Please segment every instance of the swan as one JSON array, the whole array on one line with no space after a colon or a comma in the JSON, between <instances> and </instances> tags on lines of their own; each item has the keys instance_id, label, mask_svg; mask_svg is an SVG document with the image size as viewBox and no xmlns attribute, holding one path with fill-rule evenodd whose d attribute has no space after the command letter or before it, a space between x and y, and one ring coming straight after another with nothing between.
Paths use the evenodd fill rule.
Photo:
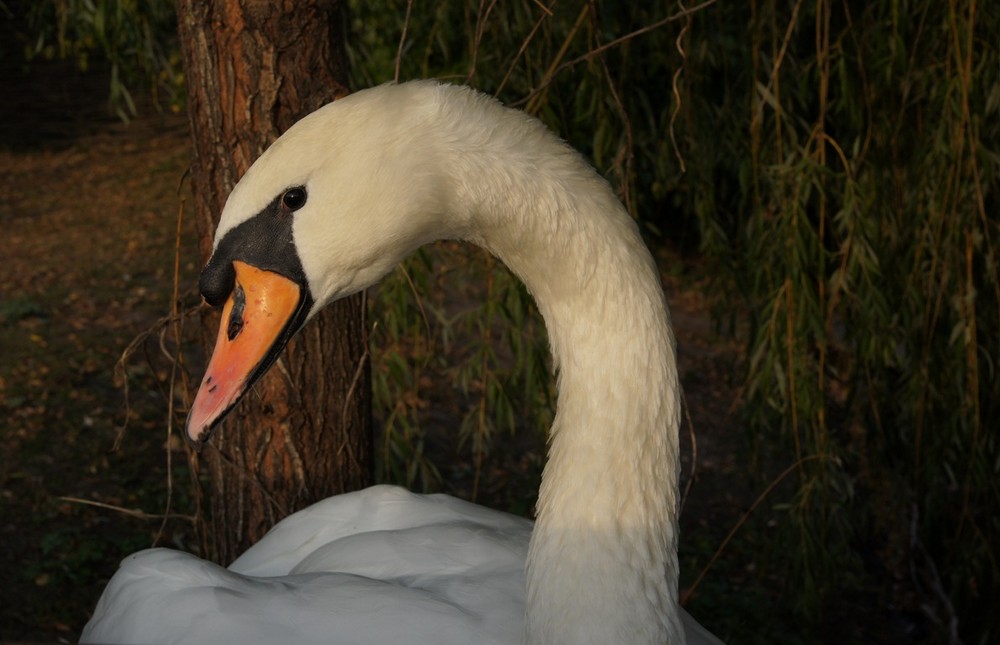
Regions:
<instances>
[{"instance_id":1,"label":"swan","mask_svg":"<svg viewBox=\"0 0 1000 645\"><path fill-rule=\"evenodd\" d=\"M325 304L371 286L419 246L443 238L467 240L489 250L521 278L536 300L548 331L557 378L558 400L534 523L442 495L420 496L389 485L333 497L288 517L227 568L167 549L148 549L126 558L108 585L82 635L83 642L396 643L719 643L678 605L678 436L680 405L673 332L656 267L634 223L609 186L580 155L535 119L470 89L426 80L366 89L330 104L299 121L266 150L234 188L225 205L199 287L207 303L224 306L217 342L186 424L190 440L200 443L275 359L289 338Z\"/></svg>"}]
</instances>

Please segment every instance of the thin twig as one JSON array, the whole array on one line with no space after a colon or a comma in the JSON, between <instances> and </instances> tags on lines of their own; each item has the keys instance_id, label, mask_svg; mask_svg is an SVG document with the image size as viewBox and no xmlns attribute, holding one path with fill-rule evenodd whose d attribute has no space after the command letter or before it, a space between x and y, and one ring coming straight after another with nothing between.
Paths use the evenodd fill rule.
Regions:
<instances>
[{"instance_id":1,"label":"thin twig","mask_svg":"<svg viewBox=\"0 0 1000 645\"><path fill-rule=\"evenodd\" d=\"M693 421L690 413L690 409L683 389L681 389L682 408L686 419L691 443L691 471L680 500L679 509L682 512L697 474L698 453L697 448L697 438Z\"/></svg>"},{"instance_id":2,"label":"thin twig","mask_svg":"<svg viewBox=\"0 0 1000 645\"><path fill-rule=\"evenodd\" d=\"M518 51L512 61L506 73L494 93L494 97L498 97L512 74L518 62L532 40L542 25L544 20L553 15L551 10L555 5L558 0L553 0L549 7L542 7L544 13L536 22L531 31L522 43ZM542 5L536 0L536 4Z\"/></svg>"},{"instance_id":3,"label":"thin twig","mask_svg":"<svg viewBox=\"0 0 1000 645\"><path fill-rule=\"evenodd\" d=\"M341 429L347 428L347 417L349 408L349 404L353 398L357 387L361 380L361 377L364 372L365 363L370 359L369 348L365 345L364 351L358 362L357 367L353 376L349 387L344 399L344 403L342 408ZM339 455L341 451L338 451L338 457Z\"/></svg>"},{"instance_id":4,"label":"thin twig","mask_svg":"<svg viewBox=\"0 0 1000 645\"><path fill-rule=\"evenodd\" d=\"M183 519L194 523L198 519L194 516L179 514L151 514L135 509L130 509L102 502L69 496L60 496L55 499L71 503L92 506L115 511L125 515L139 519L148 520L161 519L165 520L170 519Z\"/></svg>"},{"instance_id":5,"label":"thin twig","mask_svg":"<svg viewBox=\"0 0 1000 645\"><path fill-rule=\"evenodd\" d=\"M411 15L413 0L408 0L403 27L397 51L395 63L394 81L398 83L399 81L402 55Z\"/></svg>"},{"instance_id":6,"label":"thin twig","mask_svg":"<svg viewBox=\"0 0 1000 645\"><path fill-rule=\"evenodd\" d=\"M426 331L426 337L424 341L424 350L425 354L429 354L431 350L430 342L431 344L432 329L427 312L424 306L422 295L413 280L409 272L405 266L400 265L399 269L402 273L410 289L423 321Z\"/></svg>"},{"instance_id":7,"label":"thin twig","mask_svg":"<svg viewBox=\"0 0 1000 645\"><path fill-rule=\"evenodd\" d=\"M152 336L160 333L165 327L178 319L187 317L200 312L208 305L201 301L198 305L192 306L176 314L170 314L159 319L148 328L133 339L122 352L115 366L115 371L122 375L123 391L125 399L125 418L119 429L111 450L117 451L120 447L128 428L131 412L127 365L132 355Z\"/></svg>"},{"instance_id":8,"label":"thin twig","mask_svg":"<svg viewBox=\"0 0 1000 645\"><path fill-rule=\"evenodd\" d=\"M558 64L563 60L570 46L591 8L589 4L584 4L576 20L550 64L544 73L539 87L521 101L511 104L515 106L526 100L527 106L523 109L530 114L535 114L539 111L541 102L541 90L547 88L551 81L562 67Z\"/></svg>"},{"instance_id":9,"label":"thin twig","mask_svg":"<svg viewBox=\"0 0 1000 645\"><path fill-rule=\"evenodd\" d=\"M698 12L715 4L719 0L705 0L704 2L666 17L660 20L617 38L559 66L544 77L540 84L526 96L511 104L513 106L521 105L530 101L550 84L558 73L581 62L588 61L592 58L627 41Z\"/></svg>"},{"instance_id":10,"label":"thin twig","mask_svg":"<svg viewBox=\"0 0 1000 645\"><path fill-rule=\"evenodd\" d=\"M619 191L620 196L628 212L635 215L634 206L632 200L631 182L633 174L634 142L631 121L627 111L616 87L606 60L603 56L599 58L601 67L604 72L608 87L617 111L624 127L625 141L619 148L614 161L614 167L621 180ZM592 0L590 13L595 40L599 43L599 26L596 21L598 11Z\"/></svg>"},{"instance_id":11,"label":"thin twig","mask_svg":"<svg viewBox=\"0 0 1000 645\"><path fill-rule=\"evenodd\" d=\"M179 306L179 293L181 246L185 200L181 199L179 203L175 239L175 248L171 313L175 321L173 325L175 349L174 360L171 361L171 366L168 390L166 434L165 448L166 454L166 466L167 492L163 520L153 541L154 546L158 544L165 530L172 503L173 491L171 438L173 434L175 392L178 368L182 360L181 343L181 335L183 327L183 318L178 318Z\"/></svg>"},{"instance_id":12,"label":"thin twig","mask_svg":"<svg viewBox=\"0 0 1000 645\"><path fill-rule=\"evenodd\" d=\"M485 26L490 14L498 1L496 0L491 0L489 6L484 9L485 0L481 0L477 18L475 41L473 48L470 69L465 79L465 83L470 84L476 72L478 59L478 54L485 31Z\"/></svg>"},{"instance_id":13,"label":"thin twig","mask_svg":"<svg viewBox=\"0 0 1000 645\"><path fill-rule=\"evenodd\" d=\"M536 4L545 13L550 17L554 15L551 9L554 5L555 1L547 7L542 4L539 0L533 0L534 4Z\"/></svg>"},{"instance_id":14,"label":"thin twig","mask_svg":"<svg viewBox=\"0 0 1000 645\"><path fill-rule=\"evenodd\" d=\"M680 111L682 102L679 90L679 79L683 71L687 58L686 53L683 47L683 39L687 32L691 26L691 15L689 14L675 41L675 46L681 57L681 63L674 72L672 79L672 90L675 100L675 105L669 123L669 134L672 146L676 157L679 163L681 173L686 173L686 167L683 156L680 152L675 135L675 123ZM684 12L685 8L682 0L678 0L678 4Z\"/></svg>"},{"instance_id":15,"label":"thin twig","mask_svg":"<svg viewBox=\"0 0 1000 645\"><path fill-rule=\"evenodd\" d=\"M255 477L246 469L237 464L235 460L229 455L221 450L213 440L212 442L205 442L205 447L216 454L221 462L230 468L239 478L248 482L268 501L279 517L284 517L290 514L289 510L273 495L259 479Z\"/></svg>"},{"instance_id":16,"label":"thin twig","mask_svg":"<svg viewBox=\"0 0 1000 645\"><path fill-rule=\"evenodd\" d=\"M693 583L683 594L680 601L682 606L688 602L708 572L739 530L746 522L753 513L778 485L782 481L791 473L798 469L806 462L819 459L822 455L810 455L800 459L787 468L769 484L753 503L748 510L744 512L708 562L702 569Z\"/></svg>"}]
</instances>

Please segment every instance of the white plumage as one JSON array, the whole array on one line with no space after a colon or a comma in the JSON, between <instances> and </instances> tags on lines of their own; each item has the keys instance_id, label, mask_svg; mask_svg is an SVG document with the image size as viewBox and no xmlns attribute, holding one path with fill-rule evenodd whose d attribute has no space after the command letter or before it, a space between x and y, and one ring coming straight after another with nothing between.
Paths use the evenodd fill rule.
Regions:
<instances>
[{"instance_id":1,"label":"white plumage","mask_svg":"<svg viewBox=\"0 0 1000 645\"><path fill-rule=\"evenodd\" d=\"M535 120L468 89L420 81L365 90L320 109L291 128L251 167L229 198L216 235L216 243L265 209L291 187L303 186L309 198L294 214L291 234L314 301L310 316L329 302L372 285L416 247L439 238L461 238L488 248L518 274L536 299L547 326L558 375L558 405L534 523L443 496L419 496L384 486L326 500L286 519L227 570L187 555L159 549L141 552L125 560L107 588L82 638L92 642L491 643L678 643L716 641L678 608L677 507L679 396L673 337L656 268L632 221L604 180L578 155Z\"/></svg>"},{"instance_id":2,"label":"white plumage","mask_svg":"<svg viewBox=\"0 0 1000 645\"><path fill-rule=\"evenodd\" d=\"M531 522L445 496L417 496L399 487L379 486L354 493L331 497L285 519L227 569L185 553L157 548L129 556L97 607L84 640L125 642L280 643L468 643L470 633L481 643L518 643L524 607L524 566Z\"/></svg>"}]
</instances>

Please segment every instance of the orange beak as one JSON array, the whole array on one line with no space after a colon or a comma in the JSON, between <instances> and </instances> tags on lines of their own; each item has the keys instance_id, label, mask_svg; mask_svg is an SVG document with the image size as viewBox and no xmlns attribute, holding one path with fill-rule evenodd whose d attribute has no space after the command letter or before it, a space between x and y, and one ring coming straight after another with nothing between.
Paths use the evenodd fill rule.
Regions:
<instances>
[{"instance_id":1,"label":"orange beak","mask_svg":"<svg viewBox=\"0 0 1000 645\"><path fill-rule=\"evenodd\" d=\"M199 446L207 440L212 429L238 401L251 385L273 362L296 329L291 329L290 323L301 319L303 300L301 287L291 280L274 272L260 269L240 261L234 261L235 286L224 306L217 341L205 375L188 416L187 425L187 438Z\"/></svg>"}]
</instances>

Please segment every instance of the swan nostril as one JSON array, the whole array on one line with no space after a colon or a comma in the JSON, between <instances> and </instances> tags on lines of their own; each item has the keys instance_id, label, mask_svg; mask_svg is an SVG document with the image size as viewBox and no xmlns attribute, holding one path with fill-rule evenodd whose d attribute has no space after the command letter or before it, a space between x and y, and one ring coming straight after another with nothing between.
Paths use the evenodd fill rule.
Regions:
<instances>
[{"instance_id":1,"label":"swan nostril","mask_svg":"<svg viewBox=\"0 0 1000 645\"><path fill-rule=\"evenodd\" d=\"M237 284L233 297L233 305L227 327L227 336L230 341L234 340L243 329L245 324L243 314L245 309L246 301L245 293L242 287Z\"/></svg>"},{"instance_id":2,"label":"swan nostril","mask_svg":"<svg viewBox=\"0 0 1000 645\"><path fill-rule=\"evenodd\" d=\"M214 254L204 268L199 279L199 289L204 299L209 305L217 307L225 303L235 285L235 270L231 262L221 258L219 254Z\"/></svg>"}]
</instances>

